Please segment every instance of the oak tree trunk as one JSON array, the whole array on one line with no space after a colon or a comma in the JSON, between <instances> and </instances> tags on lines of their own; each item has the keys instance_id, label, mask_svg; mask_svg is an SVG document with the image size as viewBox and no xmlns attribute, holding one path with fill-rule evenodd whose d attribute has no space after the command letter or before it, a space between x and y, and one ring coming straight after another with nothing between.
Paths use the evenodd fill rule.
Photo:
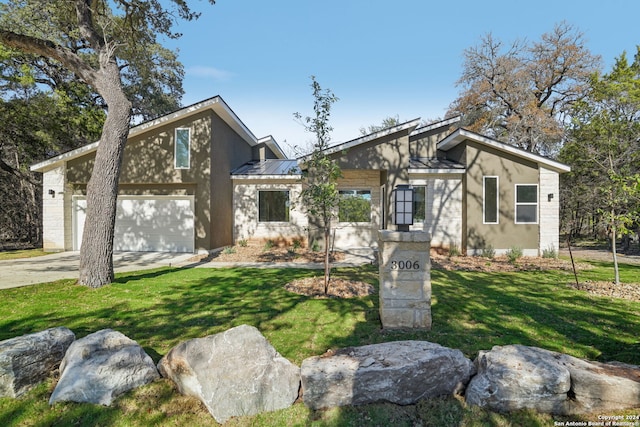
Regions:
<instances>
[{"instance_id":1,"label":"oak tree trunk","mask_svg":"<svg viewBox=\"0 0 640 427\"><path fill-rule=\"evenodd\" d=\"M128 135L131 115L131 103L127 98L122 88L118 66L114 61L110 61L102 66L96 80L96 88L108 105L108 112L95 158L92 174L87 186L87 209L80 254L79 283L92 288L96 288L109 284L114 280L113 259L113 245L119 177L124 150Z\"/></svg>"}]
</instances>

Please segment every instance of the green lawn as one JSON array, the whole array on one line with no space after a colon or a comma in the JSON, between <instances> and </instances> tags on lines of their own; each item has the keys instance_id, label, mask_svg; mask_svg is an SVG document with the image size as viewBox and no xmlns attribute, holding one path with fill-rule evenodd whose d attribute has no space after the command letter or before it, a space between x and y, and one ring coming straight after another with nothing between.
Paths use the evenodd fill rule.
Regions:
<instances>
[{"instance_id":1,"label":"green lawn","mask_svg":"<svg viewBox=\"0 0 640 427\"><path fill-rule=\"evenodd\" d=\"M40 248L38 249L15 250L7 251L0 251L0 260L8 260L37 257L49 254Z\"/></svg>"},{"instance_id":2,"label":"green lawn","mask_svg":"<svg viewBox=\"0 0 640 427\"><path fill-rule=\"evenodd\" d=\"M495 345L520 344L537 346L589 359L604 361L615 360L640 365L640 302L591 296L565 285L573 280L569 272L482 273L455 271L432 271L433 303L433 331L380 331L377 296L347 300L333 299L312 299L287 292L282 286L292 279L314 274L308 270L218 269L161 269L118 275L114 285L95 290L78 286L70 280L0 291L0 340L57 326L68 326L78 338L104 328L113 328L138 341L156 362L180 341L216 333L241 324L255 325L283 356L299 365L306 357L322 354L328 349L407 339L425 340L460 349L470 358ZM196 400L178 395L167 380L162 380L129 393L116 401L113 407L68 403L48 406L53 379L19 399L0 399L0 426L97 425L109 426L166 425L216 425L215 421ZM553 418L528 412L501 415L466 406L462 400L447 397L405 407L383 404L312 412L300 403L287 410L231 420L230 425L337 425L439 425L488 426L553 425ZM336 274L377 284L377 269L368 266L356 269L340 269ZM595 264L595 269L581 272L581 280L599 280L611 272L608 264ZM621 264L622 281L638 282L640 267Z\"/></svg>"}]
</instances>

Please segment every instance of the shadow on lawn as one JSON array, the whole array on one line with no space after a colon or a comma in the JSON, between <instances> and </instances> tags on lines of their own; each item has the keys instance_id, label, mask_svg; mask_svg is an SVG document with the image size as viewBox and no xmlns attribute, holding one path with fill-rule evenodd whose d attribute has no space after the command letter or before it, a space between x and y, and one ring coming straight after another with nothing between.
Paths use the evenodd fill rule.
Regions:
<instances>
[{"instance_id":1,"label":"shadow on lawn","mask_svg":"<svg viewBox=\"0 0 640 427\"><path fill-rule=\"evenodd\" d=\"M54 296L69 291L69 304L87 304L87 310L72 311L60 306L17 319L0 321L0 340L56 326L67 326L80 337L105 328L117 330L139 342L156 362L174 346L183 341L222 332L230 327L247 324L257 327L282 355L298 365L308 356L323 354L326 350L398 340L425 340L461 350L472 360L480 350L488 350L495 345L521 344L540 347L584 358L640 364L640 343L636 335L640 327L640 304L627 301L593 297L564 285L572 279L564 273L486 273L432 270L433 308L433 327L431 331L409 330L381 331L377 294L363 298L318 300L288 292L283 286L291 280L321 273L302 269L230 269L166 269L120 274L113 285L97 290L89 290L70 284L60 284ZM409 425L416 419L426 419L419 406L407 411L395 412L383 404L358 408L340 408L335 416L346 421L366 420L378 411L380 420ZM334 275L370 282L378 289L376 267L367 266L359 268L335 270ZM28 292L32 299L47 298L50 286L45 285L12 292ZM92 414L80 404L76 414L65 419L81 419ZM452 415L461 416L459 404L450 401ZM101 415L107 420L114 415L106 409ZM48 391L42 391L44 402L48 397ZM102 307L97 307L96 298L101 299Z\"/></svg>"},{"instance_id":2,"label":"shadow on lawn","mask_svg":"<svg viewBox=\"0 0 640 427\"><path fill-rule=\"evenodd\" d=\"M640 322L638 303L596 297L569 289L565 284L571 280L563 275L543 275L528 273L511 274L448 272L439 271L434 274L433 291L438 303L433 306L434 326L430 334L437 338L440 331L443 335L435 342L461 349L473 358L479 350L487 350L494 345L521 344L535 346L594 360L607 361L615 360L640 365L640 343L637 338Z\"/></svg>"}]
</instances>

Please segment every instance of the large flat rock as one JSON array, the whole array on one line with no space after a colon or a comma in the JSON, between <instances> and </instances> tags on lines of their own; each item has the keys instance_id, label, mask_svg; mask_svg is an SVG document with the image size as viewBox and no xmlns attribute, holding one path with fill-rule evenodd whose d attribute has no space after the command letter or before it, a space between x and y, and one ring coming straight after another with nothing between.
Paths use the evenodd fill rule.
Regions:
<instances>
[{"instance_id":1,"label":"large flat rock","mask_svg":"<svg viewBox=\"0 0 640 427\"><path fill-rule=\"evenodd\" d=\"M358 405L377 402L389 402L404 405L416 403L420 399L445 395L451 395L463 389L475 371L473 363L463 355L461 351L447 348L433 343L422 341L399 341L338 350L335 354L309 358L303 361L301 368L303 395L305 404L312 409L326 408L349 405Z\"/></svg>"}]
</instances>

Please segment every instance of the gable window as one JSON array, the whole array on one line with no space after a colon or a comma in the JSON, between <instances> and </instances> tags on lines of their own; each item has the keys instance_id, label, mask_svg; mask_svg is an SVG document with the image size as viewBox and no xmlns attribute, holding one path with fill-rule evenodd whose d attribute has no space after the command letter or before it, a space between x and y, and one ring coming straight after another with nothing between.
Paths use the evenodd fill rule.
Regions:
<instances>
[{"instance_id":1,"label":"gable window","mask_svg":"<svg viewBox=\"0 0 640 427\"><path fill-rule=\"evenodd\" d=\"M414 190L413 210L413 214L414 222L424 222L426 218L426 186L413 186Z\"/></svg>"},{"instance_id":2,"label":"gable window","mask_svg":"<svg viewBox=\"0 0 640 427\"><path fill-rule=\"evenodd\" d=\"M340 222L371 222L371 190L340 190L339 193L340 197L339 204L339 213L338 217Z\"/></svg>"},{"instance_id":3,"label":"gable window","mask_svg":"<svg viewBox=\"0 0 640 427\"><path fill-rule=\"evenodd\" d=\"M516 197L515 216L517 224L534 224L538 223L538 219L537 215L538 209L538 188L537 184L530 184L524 185L516 184Z\"/></svg>"},{"instance_id":4,"label":"gable window","mask_svg":"<svg viewBox=\"0 0 640 427\"><path fill-rule=\"evenodd\" d=\"M499 204L498 181L498 176L483 176L483 224L499 224Z\"/></svg>"},{"instance_id":5,"label":"gable window","mask_svg":"<svg viewBox=\"0 0 640 427\"><path fill-rule=\"evenodd\" d=\"M175 137L174 160L176 169L190 169L190 129L186 128L179 128L175 130Z\"/></svg>"},{"instance_id":6,"label":"gable window","mask_svg":"<svg viewBox=\"0 0 640 427\"><path fill-rule=\"evenodd\" d=\"M289 195L289 191L284 191L270 190L268 191L259 191L258 194L259 216L259 222L289 222L289 212L290 208Z\"/></svg>"}]
</instances>

